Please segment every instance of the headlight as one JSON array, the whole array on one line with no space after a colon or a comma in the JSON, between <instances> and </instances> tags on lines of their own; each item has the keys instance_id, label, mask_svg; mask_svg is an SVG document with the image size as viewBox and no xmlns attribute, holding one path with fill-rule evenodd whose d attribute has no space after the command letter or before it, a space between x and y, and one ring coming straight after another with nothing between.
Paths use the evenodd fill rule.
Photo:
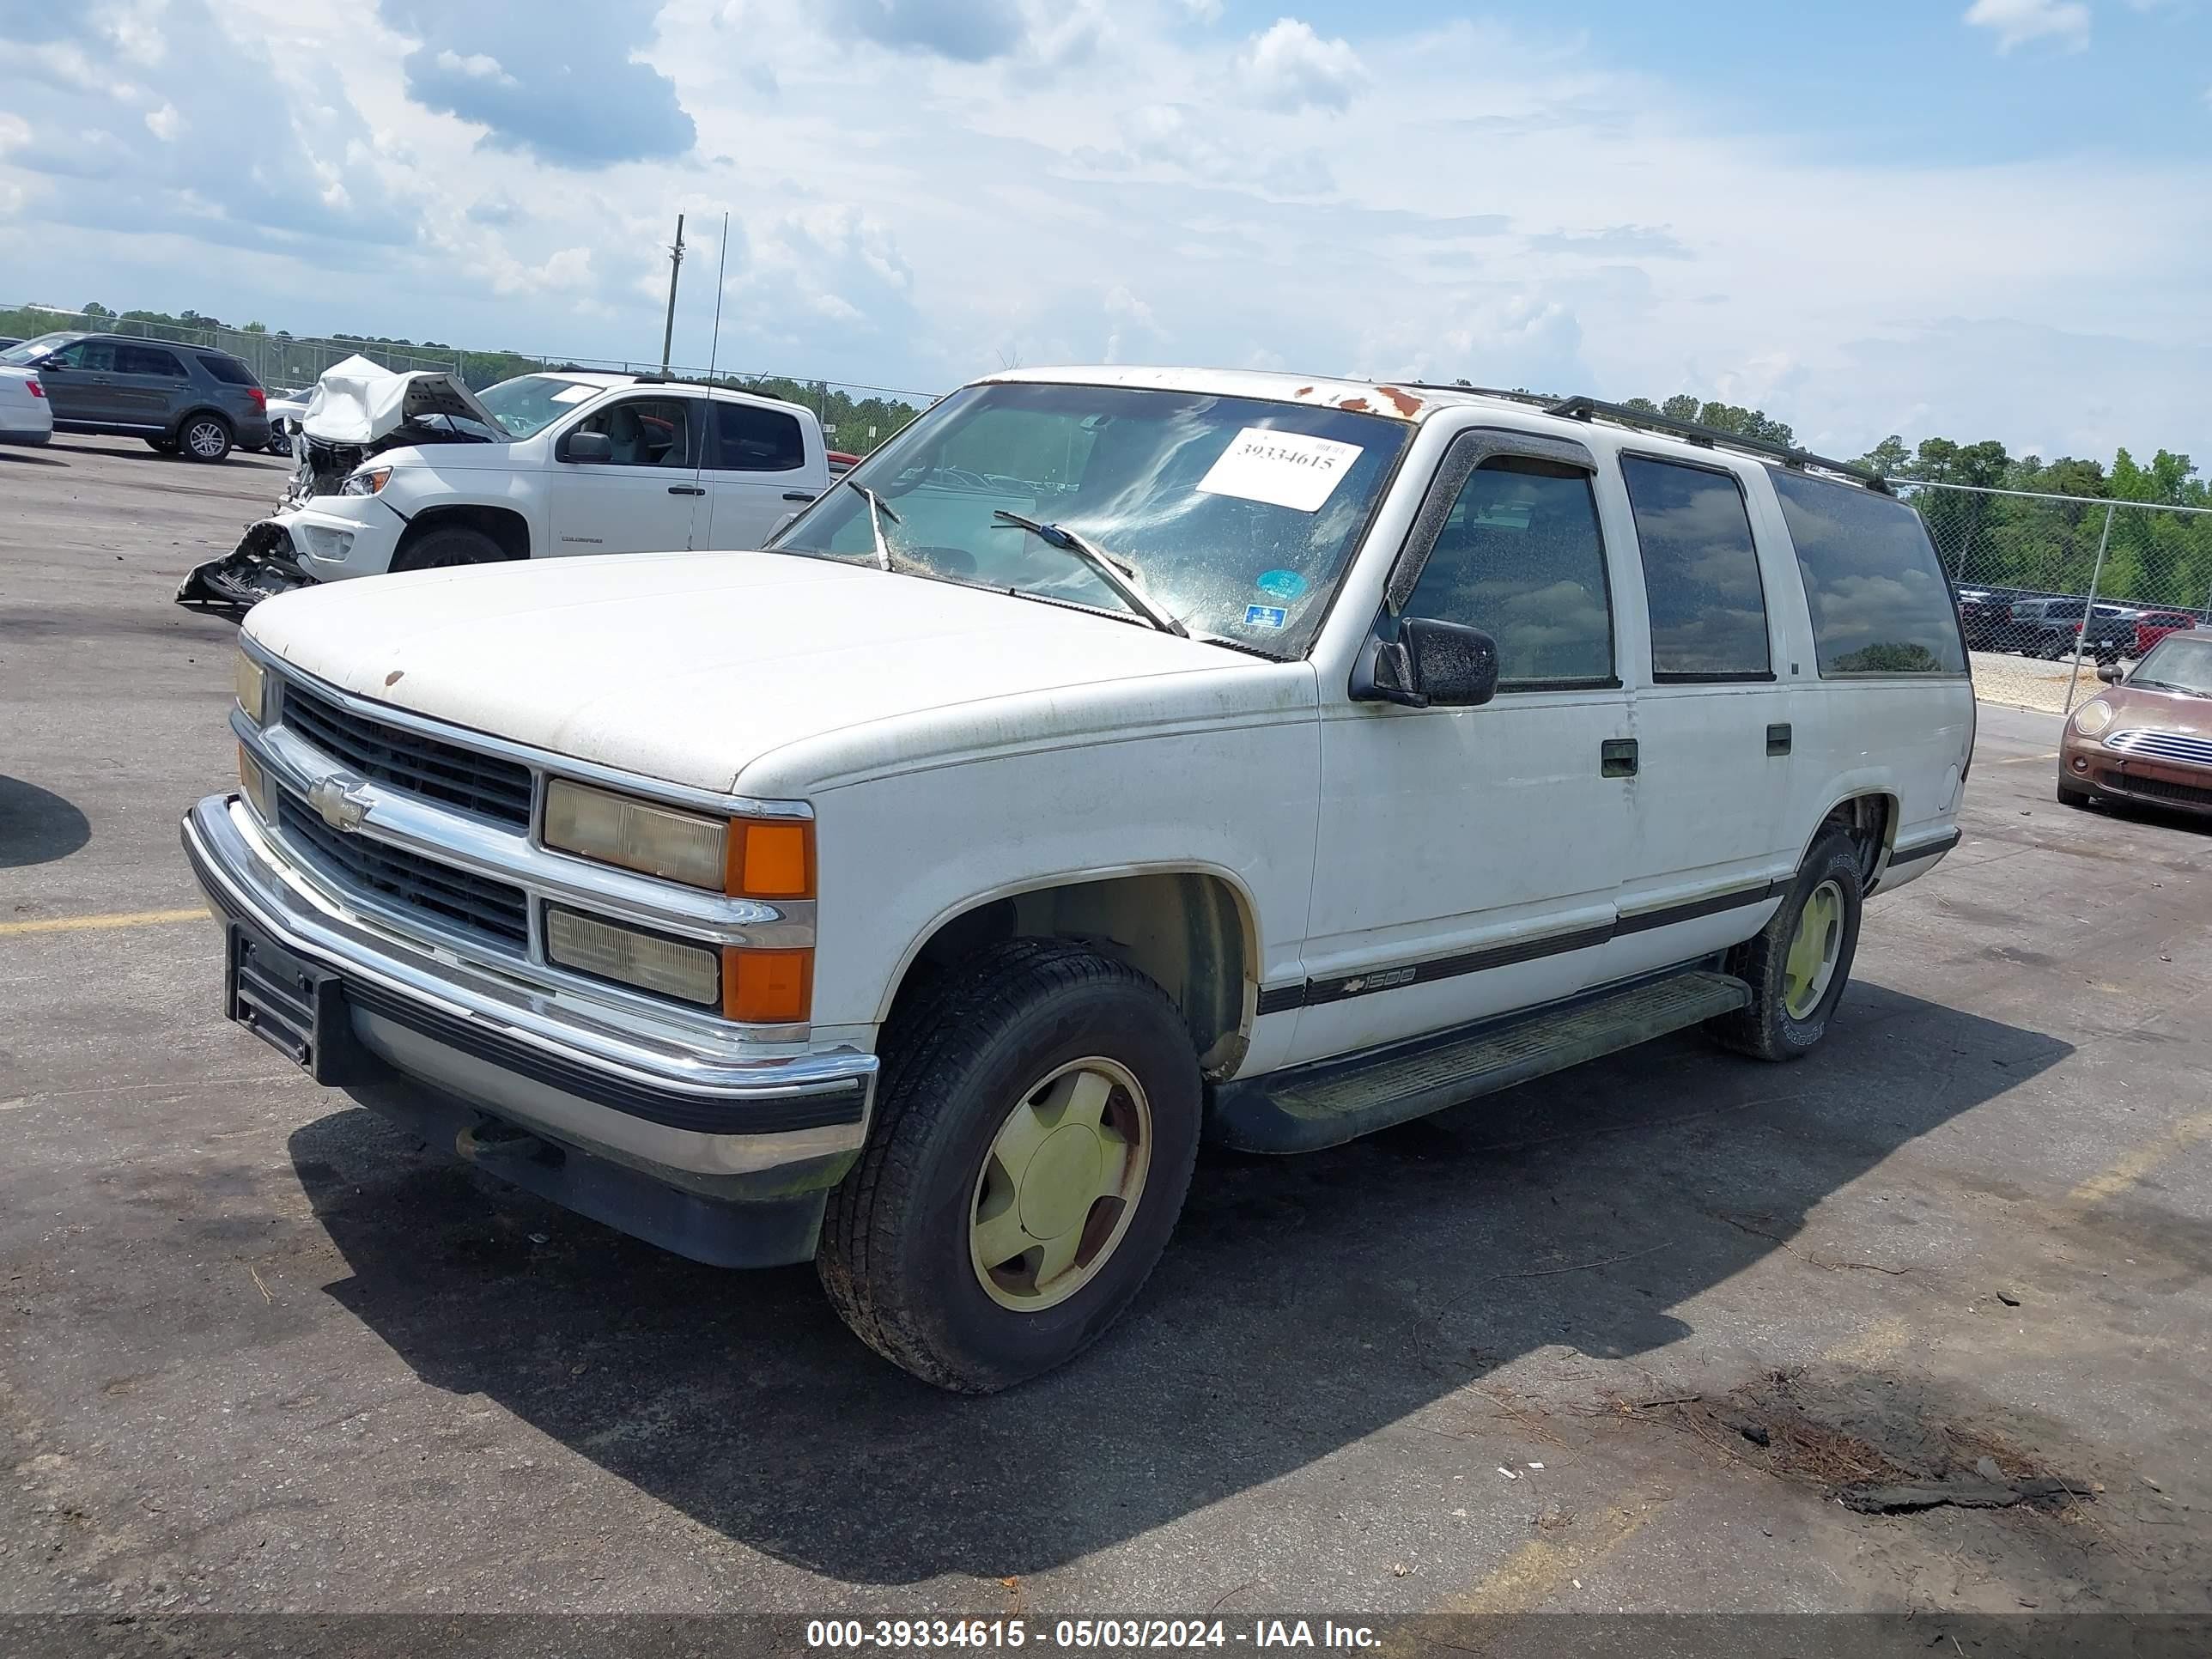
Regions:
<instances>
[{"instance_id":1,"label":"headlight","mask_svg":"<svg viewBox=\"0 0 2212 1659\"><path fill-rule=\"evenodd\" d=\"M250 720L258 726L264 723L265 674L263 669L241 650L235 659L234 684L238 702Z\"/></svg>"},{"instance_id":2,"label":"headlight","mask_svg":"<svg viewBox=\"0 0 2212 1659\"><path fill-rule=\"evenodd\" d=\"M349 496L367 496L379 494L391 477L393 470L390 465L358 470L343 481L338 494Z\"/></svg>"},{"instance_id":3,"label":"headlight","mask_svg":"<svg viewBox=\"0 0 2212 1659\"><path fill-rule=\"evenodd\" d=\"M671 809L562 780L554 780L547 790L544 835L545 844L586 858L717 892L724 890L728 841L728 822Z\"/></svg>"},{"instance_id":4,"label":"headlight","mask_svg":"<svg viewBox=\"0 0 2212 1659\"><path fill-rule=\"evenodd\" d=\"M690 1002L716 1007L722 1001L720 959L714 947L678 941L611 924L554 907L546 912L545 951L550 960L585 973Z\"/></svg>"},{"instance_id":5,"label":"headlight","mask_svg":"<svg viewBox=\"0 0 2212 1659\"><path fill-rule=\"evenodd\" d=\"M2112 707L2100 697L2083 705L2074 716L2074 724L2076 731L2083 736L2094 737L2106 730L2112 723L2113 714Z\"/></svg>"},{"instance_id":6,"label":"headlight","mask_svg":"<svg viewBox=\"0 0 2212 1659\"><path fill-rule=\"evenodd\" d=\"M726 819L673 809L558 778L547 789L543 839L549 847L635 872L731 896L769 899L811 898L815 890L811 824L804 821Z\"/></svg>"}]
</instances>

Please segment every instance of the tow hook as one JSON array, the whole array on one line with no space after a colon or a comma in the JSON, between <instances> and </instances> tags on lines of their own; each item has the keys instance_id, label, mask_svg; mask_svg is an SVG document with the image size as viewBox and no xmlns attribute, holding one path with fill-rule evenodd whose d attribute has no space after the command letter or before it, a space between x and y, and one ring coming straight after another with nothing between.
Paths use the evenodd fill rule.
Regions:
<instances>
[{"instance_id":1,"label":"tow hook","mask_svg":"<svg viewBox=\"0 0 2212 1659\"><path fill-rule=\"evenodd\" d=\"M496 1119L489 1119L459 1130L455 1136L456 1155L472 1164L489 1159L560 1163L559 1151L536 1135Z\"/></svg>"}]
</instances>

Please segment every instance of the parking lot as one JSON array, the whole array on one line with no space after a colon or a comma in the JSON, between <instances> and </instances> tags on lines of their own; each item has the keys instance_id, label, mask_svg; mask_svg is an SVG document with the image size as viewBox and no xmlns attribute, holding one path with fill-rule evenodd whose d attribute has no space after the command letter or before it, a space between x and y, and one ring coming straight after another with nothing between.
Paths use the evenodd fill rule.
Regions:
<instances>
[{"instance_id":1,"label":"parking lot","mask_svg":"<svg viewBox=\"0 0 2212 1659\"><path fill-rule=\"evenodd\" d=\"M1960 847L1926 880L1872 902L1852 988L1826 1048L1804 1065L1765 1067L1677 1038L1322 1155L1202 1162L1183 1227L1136 1314L1071 1370L988 1401L945 1397L885 1365L846 1334L805 1268L734 1276L665 1255L416 1151L218 1016L222 949L177 847L179 812L233 781L231 625L173 605L176 580L273 502L284 464L263 457L194 467L122 440L61 437L46 452L0 452L0 1395L14 1475L0 1501L0 1604L12 1610L960 1614L1600 1612L2212 1613L2212 890L2203 829L2055 803L2056 715L1984 707ZM1849 1482L1923 1483L1954 1469L2046 1494L2036 1503L1859 1514L1832 1495Z\"/></svg>"}]
</instances>

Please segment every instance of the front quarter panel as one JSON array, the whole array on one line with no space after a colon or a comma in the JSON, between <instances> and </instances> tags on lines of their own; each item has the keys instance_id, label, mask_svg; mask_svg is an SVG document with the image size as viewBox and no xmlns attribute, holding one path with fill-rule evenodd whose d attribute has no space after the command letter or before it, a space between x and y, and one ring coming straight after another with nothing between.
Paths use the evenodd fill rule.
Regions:
<instances>
[{"instance_id":1,"label":"front quarter panel","mask_svg":"<svg viewBox=\"0 0 2212 1659\"><path fill-rule=\"evenodd\" d=\"M1318 739L1311 670L1297 663L1237 672L1204 696L1190 687L1121 686L1085 696L1027 699L905 723L895 745L913 758L810 793L817 815L818 884L815 1036L870 1046L914 957L942 923L994 899L1069 882L1144 872L1198 872L1222 878L1237 893L1246 928L1246 1008L1257 985L1296 978L1312 877ZM1265 1069L1293 1020L1277 1016L1255 1032L1243 1069Z\"/></svg>"}]
</instances>

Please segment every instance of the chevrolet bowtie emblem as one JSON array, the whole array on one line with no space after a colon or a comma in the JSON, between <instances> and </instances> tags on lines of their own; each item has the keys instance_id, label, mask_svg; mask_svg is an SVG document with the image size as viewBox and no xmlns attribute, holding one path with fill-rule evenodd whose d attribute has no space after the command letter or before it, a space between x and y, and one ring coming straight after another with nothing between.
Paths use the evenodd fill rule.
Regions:
<instances>
[{"instance_id":1,"label":"chevrolet bowtie emblem","mask_svg":"<svg viewBox=\"0 0 2212 1659\"><path fill-rule=\"evenodd\" d=\"M333 776L317 782L307 791L307 800L330 828L345 834L357 831L368 815L368 803L364 787L357 783Z\"/></svg>"}]
</instances>

